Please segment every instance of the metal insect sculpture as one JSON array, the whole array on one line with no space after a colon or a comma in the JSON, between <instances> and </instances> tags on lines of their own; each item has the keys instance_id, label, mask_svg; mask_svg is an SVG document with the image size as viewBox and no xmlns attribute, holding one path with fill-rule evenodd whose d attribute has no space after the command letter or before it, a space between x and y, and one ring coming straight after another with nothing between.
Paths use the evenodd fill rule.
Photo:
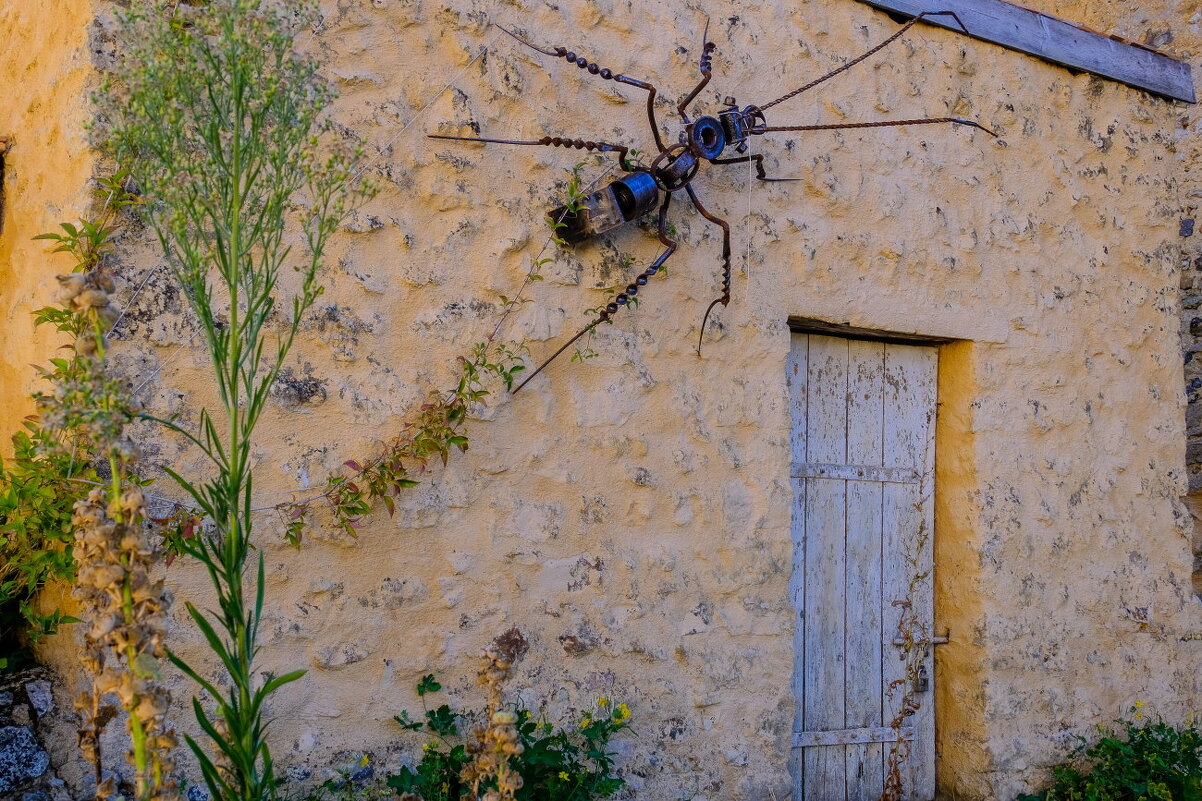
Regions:
<instances>
[{"instance_id":1,"label":"metal insect sculpture","mask_svg":"<svg viewBox=\"0 0 1202 801\"><path fill-rule=\"evenodd\" d=\"M620 167L627 175L567 206L562 206L549 212L563 240L573 245L658 210L658 239L665 247L658 257L600 311L596 318L567 341L514 389L515 394L582 336L610 318L633 299L677 249L677 242L669 236L667 212L674 193L684 190L695 209L707 220L723 229L721 295L710 303L703 316L698 344L699 355L708 318L716 304L727 305L731 298L731 249L729 224L703 206L692 183L703 162L724 165L752 162L760 181L790 181L799 179L769 177L764 169L762 153L747 154L749 137L774 132L796 132L887 127L945 123L971 126L997 137L995 133L974 121L949 117L813 125L769 126L764 112L844 72L885 48L925 17L950 16L967 34L967 30L954 11L926 11L913 17L882 42L839 67L770 102L740 108L734 97L726 96L722 109L714 116L689 117L689 107L711 80L713 54L717 46L708 39L708 21L705 29L699 67L702 79L676 107L684 126L677 142L665 145L655 114L656 87L651 83L616 73L560 46L545 50L503 27L503 31L523 45L545 55L563 59L598 77L647 91L647 115L658 152L647 166L629 161L630 147L599 141L547 136L532 141L443 135L430 135L436 139L515 145L558 147L617 154Z\"/></svg>"}]
</instances>

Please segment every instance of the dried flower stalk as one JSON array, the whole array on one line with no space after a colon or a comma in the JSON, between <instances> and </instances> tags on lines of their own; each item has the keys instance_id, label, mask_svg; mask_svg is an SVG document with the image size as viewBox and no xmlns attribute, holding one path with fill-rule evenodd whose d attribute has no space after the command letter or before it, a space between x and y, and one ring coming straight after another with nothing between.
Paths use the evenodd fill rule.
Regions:
<instances>
[{"instance_id":1,"label":"dried flower stalk","mask_svg":"<svg viewBox=\"0 0 1202 801\"><path fill-rule=\"evenodd\" d=\"M61 226L63 233L37 236L60 243L55 252L68 252L77 259L76 272L59 276L58 307L38 311L38 322L53 322L59 331L73 336L74 359L56 360L55 371L45 374L54 386L53 393L36 395L44 428L53 434L52 447L79 451L108 462L110 481L73 505L74 557L77 566L74 596L81 601L85 634L81 660L92 685L75 702L82 716L77 741L95 771L97 799L106 799L118 793L115 777L103 778L100 735L117 710L103 698L113 694L126 712L131 744L128 759L135 769L134 796L138 801L167 801L176 797L171 755L177 739L164 723L170 695L158 682L157 661L164 656L164 617L172 599L162 583L149 578L155 555L145 531L145 498L131 470L139 455L123 429L139 410L122 385L105 371L106 331L120 316L110 297L115 285L103 261L117 227L116 213L139 202L128 190L123 173L100 183L109 193L98 221Z\"/></svg>"},{"instance_id":2,"label":"dried flower stalk","mask_svg":"<svg viewBox=\"0 0 1202 801\"><path fill-rule=\"evenodd\" d=\"M474 739L467 747L473 758L463 769L461 778L473 787L473 796L481 801L513 801L516 793L522 786L523 780L510 764L510 757L519 755L524 751L516 725L517 714L504 708L503 686L510 673L513 659L496 646L490 646L484 652L483 665L478 675L480 684L488 691L485 723L474 732ZM486 788L482 794L480 788L495 779L496 788Z\"/></svg>"},{"instance_id":3,"label":"dried flower stalk","mask_svg":"<svg viewBox=\"0 0 1202 801\"><path fill-rule=\"evenodd\" d=\"M140 801L167 801L176 797L171 752L177 744L176 734L167 727L165 717L170 700L169 692L157 683L157 662L166 655L164 644L164 617L172 599L161 581L152 581L149 574L155 555L146 539L144 525L144 495L137 485L122 490L116 475L112 487L95 489L75 504L75 557L79 565L75 595L83 603L85 621L90 624L85 633L84 665L92 675L92 693L83 695L77 703L84 715L79 742L94 765L99 763L98 736L111 711L99 702L103 695L114 694L127 714L132 746L127 758L135 768L135 797ZM109 798L116 790L111 777L97 786L97 798Z\"/></svg>"}]
</instances>

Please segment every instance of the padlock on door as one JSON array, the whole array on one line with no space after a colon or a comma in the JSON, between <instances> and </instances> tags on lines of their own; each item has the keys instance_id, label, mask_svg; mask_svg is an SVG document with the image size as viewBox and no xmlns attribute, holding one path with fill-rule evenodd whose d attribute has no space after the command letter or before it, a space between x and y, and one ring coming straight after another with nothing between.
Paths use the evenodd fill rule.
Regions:
<instances>
[{"instance_id":1,"label":"padlock on door","mask_svg":"<svg viewBox=\"0 0 1202 801\"><path fill-rule=\"evenodd\" d=\"M914 680L914 693L924 693L929 691L930 685L929 676L925 665L921 665L919 668Z\"/></svg>"}]
</instances>

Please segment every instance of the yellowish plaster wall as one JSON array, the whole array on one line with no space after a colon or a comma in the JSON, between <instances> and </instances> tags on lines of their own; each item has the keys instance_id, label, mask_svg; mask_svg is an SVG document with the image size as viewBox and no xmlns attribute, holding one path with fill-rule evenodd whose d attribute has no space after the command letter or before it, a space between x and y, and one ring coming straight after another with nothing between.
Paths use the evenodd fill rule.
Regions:
<instances>
[{"instance_id":1,"label":"yellowish plaster wall","mask_svg":"<svg viewBox=\"0 0 1202 801\"><path fill-rule=\"evenodd\" d=\"M793 124L955 114L999 130L1000 143L977 131L942 127L768 136L753 141L773 171L799 183L757 185L742 167L706 166L694 184L709 208L732 222L736 267L732 305L717 312L701 358L694 351L702 311L718 290L719 233L677 198L670 215L682 247L632 310L596 335L598 357L581 366L562 359L517 397L501 396L471 425L472 449L404 497L396 518L380 515L355 539L319 530L299 554L281 543L279 522L265 513L257 533L269 569L263 667L310 669L274 701L276 757L299 780L370 751L386 767L416 750L390 723L420 674L435 670L457 698L475 701L473 656L498 633L516 625L532 643L513 690L555 719L604 695L630 701L639 737L621 741L621 764L642 799L758 799L787 797L786 756L792 720L788 425L784 372L790 315L956 338L941 354L936 541L939 627L953 629L935 675L941 732L940 789L961 798L1005 798L1043 778L1071 741L1139 699L1173 719L1198 702L1202 620L1190 591L1177 307L1180 105L928 27L876 61L770 112L771 123ZM320 56L341 92L334 120L383 152L369 167L384 189L335 239L325 295L290 362L293 373L263 424L257 456L265 505L283 491L312 485L398 430L430 387L446 384L455 358L493 330L499 294L511 294L547 236L542 214L560 200L568 166L584 158L586 179L602 173L592 159L561 150L485 148L424 140L423 132L580 136L650 147L641 94L524 50L486 23L491 19L659 85L669 140L680 130L670 108L695 82L703 12L674 3L601 0L557 4L381 0L323 4L324 25L303 47ZM853 1L708 3L716 77L697 108L714 113L723 94L763 103L867 48L897 28L887 17ZM190 321L150 245L125 250L129 314L116 358L153 410L191 421L212 395ZM549 353L617 283L658 252L651 234L631 226L556 259L504 336L528 339L535 360ZM1154 21L1124 5L1080 3L1054 10L1136 40L1189 5L1167 1ZM197 457L173 441L147 436L148 461L199 474ZM166 570L180 600L206 601L202 572L179 561ZM189 659L209 664L180 607L173 643Z\"/></svg>"},{"instance_id":2,"label":"yellowish plaster wall","mask_svg":"<svg viewBox=\"0 0 1202 801\"><path fill-rule=\"evenodd\" d=\"M978 520L982 506L972 498L978 469L973 407L979 393L973 343L961 342L943 346L940 351L936 443L936 512L935 565L937 634L949 633L949 643L936 647L936 689L937 785L949 797L981 795L981 778L991 770L988 726L983 712L985 705L986 642L980 623L984 618Z\"/></svg>"},{"instance_id":3,"label":"yellowish plaster wall","mask_svg":"<svg viewBox=\"0 0 1202 801\"><path fill-rule=\"evenodd\" d=\"M46 304L54 286L53 275L70 269L70 262L61 255L50 256L44 242L30 241L34 235L56 229L59 223L78 219L89 202L88 184L95 158L88 146L84 127L91 115L86 88L93 73L86 35L94 13L91 0L52 3L45 0L0 5L0 26L5 44L0 50L0 81L5 99L0 105L0 136L11 136L12 146L5 158L6 205L0 242L0 350L5 356L0 362L0 431L11 432L18 428L21 418L33 411L27 396L37 383L29 364L44 363L57 343L47 331L35 332L29 311ZM12 452L7 435L0 438L0 455Z\"/></svg>"}]
</instances>

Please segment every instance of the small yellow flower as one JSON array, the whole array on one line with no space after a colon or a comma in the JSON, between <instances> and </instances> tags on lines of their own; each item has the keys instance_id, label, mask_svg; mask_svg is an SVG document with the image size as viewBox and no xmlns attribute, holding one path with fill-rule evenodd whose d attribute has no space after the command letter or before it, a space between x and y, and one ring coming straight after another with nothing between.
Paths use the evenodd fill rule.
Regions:
<instances>
[{"instance_id":1,"label":"small yellow flower","mask_svg":"<svg viewBox=\"0 0 1202 801\"><path fill-rule=\"evenodd\" d=\"M591 725L592 721L590 716L586 715L581 721L580 728L584 729Z\"/></svg>"},{"instance_id":2,"label":"small yellow flower","mask_svg":"<svg viewBox=\"0 0 1202 801\"><path fill-rule=\"evenodd\" d=\"M1136 709L1142 708L1145 704L1141 701L1137 700L1134 705Z\"/></svg>"},{"instance_id":3,"label":"small yellow flower","mask_svg":"<svg viewBox=\"0 0 1202 801\"><path fill-rule=\"evenodd\" d=\"M429 752L429 751L433 750L434 744L429 742L423 745L423 751Z\"/></svg>"},{"instance_id":4,"label":"small yellow flower","mask_svg":"<svg viewBox=\"0 0 1202 801\"><path fill-rule=\"evenodd\" d=\"M370 757L366 754L364 754L359 762L360 767L366 767L370 762Z\"/></svg>"},{"instance_id":5,"label":"small yellow flower","mask_svg":"<svg viewBox=\"0 0 1202 801\"><path fill-rule=\"evenodd\" d=\"M631 718L631 711L626 703L620 703L615 710L615 718L621 721L625 721Z\"/></svg>"},{"instance_id":6,"label":"small yellow flower","mask_svg":"<svg viewBox=\"0 0 1202 801\"><path fill-rule=\"evenodd\" d=\"M560 771L558 775L561 780L567 782L570 778L569 774L565 771Z\"/></svg>"},{"instance_id":7,"label":"small yellow flower","mask_svg":"<svg viewBox=\"0 0 1202 801\"><path fill-rule=\"evenodd\" d=\"M601 707L606 707L609 703L609 699L603 696L597 699L597 705Z\"/></svg>"}]
</instances>

